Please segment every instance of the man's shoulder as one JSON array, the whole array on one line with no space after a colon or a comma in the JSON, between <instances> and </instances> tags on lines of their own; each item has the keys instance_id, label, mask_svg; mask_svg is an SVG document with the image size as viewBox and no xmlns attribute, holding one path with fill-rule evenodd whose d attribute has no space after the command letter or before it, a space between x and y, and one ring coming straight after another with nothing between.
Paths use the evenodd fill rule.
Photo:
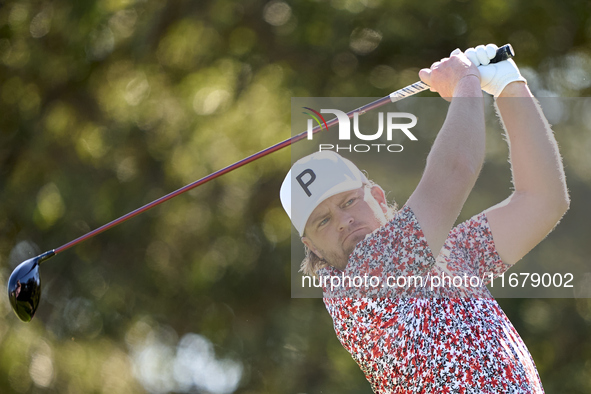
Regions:
<instances>
[{"instance_id":1,"label":"man's shoulder","mask_svg":"<svg viewBox=\"0 0 591 394\"><path fill-rule=\"evenodd\" d=\"M360 241L355 249L358 250L382 244L385 242L390 243L405 235L411 235L415 232L420 231L420 227L414 214L409 206L405 205L401 209L397 210L389 221L366 236L364 240Z\"/></svg>"}]
</instances>

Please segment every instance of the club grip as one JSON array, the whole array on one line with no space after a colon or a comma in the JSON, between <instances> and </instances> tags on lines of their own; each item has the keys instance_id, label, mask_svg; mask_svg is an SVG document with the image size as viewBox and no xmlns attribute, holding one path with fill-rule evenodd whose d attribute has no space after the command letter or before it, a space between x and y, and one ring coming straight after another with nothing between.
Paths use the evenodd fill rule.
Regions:
<instances>
[{"instance_id":1,"label":"club grip","mask_svg":"<svg viewBox=\"0 0 591 394\"><path fill-rule=\"evenodd\" d=\"M506 44L498 48L495 57L490 60L490 63L497 63L506 60L515 56L514 50L510 44Z\"/></svg>"}]
</instances>

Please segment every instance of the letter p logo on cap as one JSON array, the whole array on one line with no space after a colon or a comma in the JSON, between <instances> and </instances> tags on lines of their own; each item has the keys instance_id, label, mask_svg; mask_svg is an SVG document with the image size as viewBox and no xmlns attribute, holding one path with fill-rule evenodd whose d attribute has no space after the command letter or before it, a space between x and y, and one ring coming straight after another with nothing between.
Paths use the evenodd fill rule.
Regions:
<instances>
[{"instance_id":1,"label":"letter p logo on cap","mask_svg":"<svg viewBox=\"0 0 591 394\"><path fill-rule=\"evenodd\" d=\"M310 169L305 169L307 170L302 171L296 178L301 187L303 188L306 194L307 194L309 198L312 194L308 188L308 186L312 184L316 178L316 174ZM306 174L310 175L310 176L309 180L305 183L301 180Z\"/></svg>"}]
</instances>

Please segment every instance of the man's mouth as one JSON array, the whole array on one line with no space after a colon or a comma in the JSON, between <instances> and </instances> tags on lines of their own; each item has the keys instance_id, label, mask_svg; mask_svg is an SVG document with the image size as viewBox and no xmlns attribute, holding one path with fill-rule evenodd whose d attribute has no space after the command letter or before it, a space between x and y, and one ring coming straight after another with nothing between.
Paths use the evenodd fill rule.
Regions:
<instances>
[{"instance_id":1,"label":"man's mouth","mask_svg":"<svg viewBox=\"0 0 591 394\"><path fill-rule=\"evenodd\" d=\"M349 233L344 239L343 242L343 244L353 236L362 232L364 228L363 227L359 227Z\"/></svg>"}]
</instances>

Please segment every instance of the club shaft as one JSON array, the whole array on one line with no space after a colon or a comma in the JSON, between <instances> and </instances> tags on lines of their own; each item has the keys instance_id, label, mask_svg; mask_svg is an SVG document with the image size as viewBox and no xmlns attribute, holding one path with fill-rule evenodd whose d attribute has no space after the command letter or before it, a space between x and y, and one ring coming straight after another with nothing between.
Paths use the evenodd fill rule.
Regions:
<instances>
[{"instance_id":1,"label":"club shaft","mask_svg":"<svg viewBox=\"0 0 591 394\"><path fill-rule=\"evenodd\" d=\"M305 131L245 158L172 192L137 209L124 215L61 246L46 253L53 253L48 258L72 247L142 213L175 197L212 180L269 154L284 148L307 137L309 131ZM363 114L367 112L383 106L403 99L423 91L430 88L427 84L419 81L393 92L389 95L381 98L347 113L348 118L353 118L355 113ZM499 48L496 57L490 61L493 63L507 59L514 56L513 48L508 44ZM338 118L335 117L326 123L326 127L329 128L338 123ZM319 125L312 129L313 134L320 132L323 126Z\"/></svg>"},{"instance_id":2,"label":"club shaft","mask_svg":"<svg viewBox=\"0 0 591 394\"><path fill-rule=\"evenodd\" d=\"M267 155L284 148L307 137L308 132L305 131L245 158L215 172L187 185L124 215L61 246L52 251L56 254L62 252L76 245L140 214L175 197L236 169ZM386 96L373 102L347 113L348 118L352 118L356 112L362 114L368 111L382 106L391 102L390 96ZM326 123L329 128L338 123L338 119L336 117ZM317 126L312 129L313 134L321 131L321 126Z\"/></svg>"}]
</instances>

